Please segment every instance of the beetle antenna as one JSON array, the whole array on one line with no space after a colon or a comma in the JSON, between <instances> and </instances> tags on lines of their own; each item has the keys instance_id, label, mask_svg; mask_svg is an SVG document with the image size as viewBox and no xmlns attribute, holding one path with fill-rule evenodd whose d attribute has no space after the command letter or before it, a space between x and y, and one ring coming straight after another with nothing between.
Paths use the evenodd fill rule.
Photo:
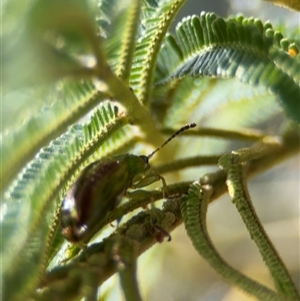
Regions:
<instances>
[{"instance_id":1,"label":"beetle antenna","mask_svg":"<svg viewBox=\"0 0 300 301\"><path fill-rule=\"evenodd\" d=\"M161 149L166 145L174 138L183 132L191 128L192 128L196 127L196 123L191 123L184 126L178 130L173 134L159 147L150 154L147 156L148 160L153 157L153 155Z\"/></svg>"}]
</instances>

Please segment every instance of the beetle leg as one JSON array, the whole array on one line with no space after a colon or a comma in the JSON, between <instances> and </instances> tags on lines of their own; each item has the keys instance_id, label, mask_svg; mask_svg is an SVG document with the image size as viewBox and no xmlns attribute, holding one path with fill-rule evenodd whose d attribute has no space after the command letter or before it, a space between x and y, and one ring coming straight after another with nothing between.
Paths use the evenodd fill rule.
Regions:
<instances>
[{"instance_id":1,"label":"beetle leg","mask_svg":"<svg viewBox=\"0 0 300 301\"><path fill-rule=\"evenodd\" d=\"M163 190L162 188L163 198L166 199L169 195L169 194L166 181L165 181L164 177L163 177L159 175L161 182L162 180Z\"/></svg>"},{"instance_id":2,"label":"beetle leg","mask_svg":"<svg viewBox=\"0 0 300 301\"><path fill-rule=\"evenodd\" d=\"M162 188L163 198L167 198L169 194L168 191L167 185L165 179L160 175L153 169L151 169L142 175L138 175L137 178L134 179L132 186L132 188L141 188L149 185L157 181L161 180L162 182Z\"/></svg>"}]
</instances>

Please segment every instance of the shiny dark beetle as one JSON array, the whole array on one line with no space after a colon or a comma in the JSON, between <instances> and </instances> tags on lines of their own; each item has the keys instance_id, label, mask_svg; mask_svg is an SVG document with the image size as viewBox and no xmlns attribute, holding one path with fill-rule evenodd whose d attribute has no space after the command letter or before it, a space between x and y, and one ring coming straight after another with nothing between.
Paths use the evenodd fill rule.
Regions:
<instances>
[{"instance_id":1,"label":"shiny dark beetle","mask_svg":"<svg viewBox=\"0 0 300 301\"><path fill-rule=\"evenodd\" d=\"M71 186L64 199L61 206L61 214L62 234L69 242L79 242L83 240L89 232L93 230L98 223L105 217L107 213L115 208L119 203L128 188L137 188L146 186L158 180L162 180L164 192L166 188L166 184L164 179L152 169L150 169L149 161L152 156L175 137L184 131L197 126L193 123L184 126L170 137L157 149L147 156L139 156L131 154L125 154L112 157L107 159L96 161L84 168L76 182Z\"/></svg>"}]
</instances>

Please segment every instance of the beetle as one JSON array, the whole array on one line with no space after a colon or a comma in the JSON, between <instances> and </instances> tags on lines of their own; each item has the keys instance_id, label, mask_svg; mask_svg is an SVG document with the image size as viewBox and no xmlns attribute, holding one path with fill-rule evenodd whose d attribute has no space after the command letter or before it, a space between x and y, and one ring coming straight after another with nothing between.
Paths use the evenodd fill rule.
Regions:
<instances>
[{"instance_id":1,"label":"beetle","mask_svg":"<svg viewBox=\"0 0 300 301\"><path fill-rule=\"evenodd\" d=\"M111 211L120 203L121 199L125 194L128 188L137 188L146 186L156 181L161 180L163 185L163 193L165 194L167 187L164 178L161 176L150 167L149 161L153 156L157 152L178 135L184 131L196 126L195 122L184 126L177 131L172 135L159 147L147 156L130 154L117 155L110 158L98 160L92 163L83 169L77 180L72 184L62 202L60 216L63 236L70 242L77 243L83 240L107 214Z\"/></svg>"}]
</instances>

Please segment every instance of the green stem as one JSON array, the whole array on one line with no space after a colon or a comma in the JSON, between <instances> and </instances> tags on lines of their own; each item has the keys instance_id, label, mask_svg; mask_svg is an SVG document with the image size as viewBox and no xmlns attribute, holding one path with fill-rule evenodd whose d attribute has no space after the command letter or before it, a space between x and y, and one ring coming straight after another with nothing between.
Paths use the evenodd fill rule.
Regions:
<instances>
[{"instance_id":1,"label":"green stem","mask_svg":"<svg viewBox=\"0 0 300 301\"><path fill-rule=\"evenodd\" d=\"M108 64L105 55L102 50L101 42L98 38L98 41L93 41L93 47L94 53L97 63L93 71L94 77L101 82L99 82L99 86L103 93L110 95L111 98L116 100L126 107L128 116L129 116L131 124L140 126L145 135L145 140L156 145L160 145L164 141L162 135L158 129L150 111L144 106L134 93L132 89L125 83L123 79L118 77L112 70Z\"/></svg>"},{"instance_id":2,"label":"green stem","mask_svg":"<svg viewBox=\"0 0 300 301\"><path fill-rule=\"evenodd\" d=\"M219 138L224 139L232 139L250 141L255 141L260 140L267 136L267 135L258 130L246 129L239 131L228 130L209 128L198 128L198 129L191 131L186 132L182 135L191 136L207 136ZM168 129L163 129L162 133L169 135L174 132L174 129L172 129L166 128Z\"/></svg>"},{"instance_id":3,"label":"green stem","mask_svg":"<svg viewBox=\"0 0 300 301\"><path fill-rule=\"evenodd\" d=\"M167 8L161 10L159 17L159 26L156 27L154 32L152 26L150 26L148 31L143 38L147 40L150 38L147 47L145 55L145 59L141 65L142 69L140 73L141 75L139 79L139 89L137 89L138 96L141 102L149 108L150 101L153 88L154 72L157 65L156 63L162 43L169 29L172 22L179 11L186 1L187 0L176 0L174 1L168 1L162 2L159 6L159 8Z\"/></svg>"},{"instance_id":4,"label":"green stem","mask_svg":"<svg viewBox=\"0 0 300 301\"><path fill-rule=\"evenodd\" d=\"M126 301L142 301L139 289L136 275L137 251L136 246L135 248L134 242L124 237L116 236L115 241L112 246L112 255L116 265L119 275L120 281L122 288Z\"/></svg>"},{"instance_id":5,"label":"green stem","mask_svg":"<svg viewBox=\"0 0 300 301\"><path fill-rule=\"evenodd\" d=\"M158 129L155 121L152 116L150 111L144 106L142 104L130 88L131 87L126 86L123 81L114 74L107 65L102 71L101 69L101 73L105 73L103 77L105 80L105 84L108 91L112 98L120 102L127 110L127 114L130 119L130 124L134 125L138 125L145 134L145 140L156 145L160 145L164 141L164 137ZM102 76L98 78L102 81Z\"/></svg>"},{"instance_id":6,"label":"green stem","mask_svg":"<svg viewBox=\"0 0 300 301\"><path fill-rule=\"evenodd\" d=\"M216 165L221 155L214 155L210 156L196 156L188 158L180 159L173 161L175 162L160 165L155 167L155 169L159 174L171 172L178 170L179 170L190 167L198 167L202 165Z\"/></svg>"},{"instance_id":7,"label":"green stem","mask_svg":"<svg viewBox=\"0 0 300 301\"><path fill-rule=\"evenodd\" d=\"M127 30L124 32L124 36L122 40L122 48L120 52L121 53L116 73L124 82L128 83L132 65L136 43L136 39L137 31L139 24L140 20L139 15L140 15L141 1L139 0L134 0L129 4L128 11L127 19L125 25L124 23L124 27Z\"/></svg>"},{"instance_id":8,"label":"green stem","mask_svg":"<svg viewBox=\"0 0 300 301\"><path fill-rule=\"evenodd\" d=\"M262 301L280 301L284 301L286 299L278 295L273 291L259 283L247 277L233 268L224 261L215 248L208 234L206 222L207 208L212 193L212 189L209 185L201 187L198 183L194 183L190 188L188 194L182 198L181 203L182 215L187 232L192 241L194 246L200 255L227 281L232 284L237 286L241 289L253 296Z\"/></svg>"},{"instance_id":9,"label":"green stem","mask_svg":"<svg viewBox=\"0 0 300 301\"><path fill-rule=\"evenodd\" d=\"M236 206L246 226L251 237L256 244L264 260L270 271L275 283L275 285L278 291L285 296L293 300L300 300L300 297L295 285L286 267L269 238L262 225L256 213L251 201L246 182L245 167L242 161L246 158L256 157L254 152L244 150L241 152L237 152L233 154L224 155L219 161L219 165L227 171L227 182L228 190L233 202Z\"/></svg>"}]
</instances>

